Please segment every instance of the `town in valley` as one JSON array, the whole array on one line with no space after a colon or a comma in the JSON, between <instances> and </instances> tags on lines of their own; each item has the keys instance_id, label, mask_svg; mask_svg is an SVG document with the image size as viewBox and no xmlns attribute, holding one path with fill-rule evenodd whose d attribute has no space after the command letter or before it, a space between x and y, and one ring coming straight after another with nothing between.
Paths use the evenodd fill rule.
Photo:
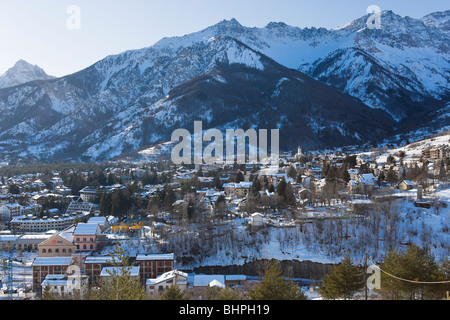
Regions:
<instances>
[{"instance_id":1,"label":"town in valley","mask_svg":"<svg viewBox=\"0 0 450 320\"><path fill-rule=\"evenodd\" d=\"M186 298L199 300L216 298L222 293L236 299L248 299L264 278L271 262L277 261L284 278L299 288L301 297L305 299L322 299L321 281L347 252L352 265L362 269L369 265L382 263L392 248L408 248L416 243L430 251L437 265L448 263L449 248L450 162L450 134L445 132L410 144L372 148L364 152L341 149L334 151L303 153L301 149L279 155L279 166L257 163L241 165L175 165L165 156L145 161L120 160L98 163L21 164L4 162L0 169L1 185L0 206L1 228L0 234L2 299L82 299L100 292L99 285L114 275L127 274L142 291L142 296L152 300L163 299L175 285ZM379 299L390 295L389 290L364 290L364 283L351 297ZM440 288L434 297L445 297L445 288ZM68 280L77 275L78 287Z\"/></svg>"}]
</instances>

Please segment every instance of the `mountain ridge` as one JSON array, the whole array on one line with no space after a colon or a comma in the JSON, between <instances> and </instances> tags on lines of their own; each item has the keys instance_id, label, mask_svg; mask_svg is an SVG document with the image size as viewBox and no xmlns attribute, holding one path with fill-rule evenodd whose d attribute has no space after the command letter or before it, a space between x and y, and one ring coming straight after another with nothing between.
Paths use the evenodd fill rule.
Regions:
<instances>
[{"instance_id":1,"label":"mountain ridge","mask_svg":"<svg viewBox=\"0 0 450 320\"><path fill-rule=\"evenodd\" d=\"M420 127L418 123L408 123L408 119L418 119L413 115L424 114L424 119L434 114L446 124L449 119L435 110L443 110L448 100L448 82L449 60L445 45L449 36L434 26L429 27L417 19L403 18L391 12L384 12L382 16L387 31L361 29L367 15L337 30L291 27L283 23L270 23L263 28L246 28L234 19L221 22L198 32L180 37L163 38L152 46L109 56L82 70L67 76L43 81L35 81L0 90L0 109L5 117L0 122L0 150L6 155L23 157L28 156L40 159L81 159L87 161L105 160L162 141L163 137L153 130L147 140L139 138L139 132L131 130L135 124L149 115L149 110L161 108L171 91L197 78L209 74L219 62L237 62L249 69L264 72L261 56L266 57L285 68L295 70L355 98L372 109L385 115L385 119L380 119L380 129L387 124L398 129ZM410 26L417 27L418 37L404 36ZM427 37L435 37L434 48L424 49L430 42ZM395 24L401 23L396 30L390 30L389 21ZM414 59L404 55L406 49L415 54ZM299 146L304 142L299 135L296 142ZM427 82L422 80L430 75L434 77ZM135 133L135 138L122 139ZM128 141L126 147L121 141Z\"/></svg>"}]
</instances>

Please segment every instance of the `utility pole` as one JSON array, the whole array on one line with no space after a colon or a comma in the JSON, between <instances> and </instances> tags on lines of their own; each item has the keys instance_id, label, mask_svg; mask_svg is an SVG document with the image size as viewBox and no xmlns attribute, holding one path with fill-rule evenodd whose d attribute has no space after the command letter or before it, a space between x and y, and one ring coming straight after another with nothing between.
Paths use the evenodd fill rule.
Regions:
<instances>
[{"instance_id":1,"label":"utility pole","mask_svg":"<svg viewBox=\"0 0 450 320\"><path fill-rule=\"evenodd\" d=\"M365 300L368 300L368 295L367 278L367 253L365 253L364 268L363 272L364 276L364 280L365 296Z\"/></svg>"}]
</instances>

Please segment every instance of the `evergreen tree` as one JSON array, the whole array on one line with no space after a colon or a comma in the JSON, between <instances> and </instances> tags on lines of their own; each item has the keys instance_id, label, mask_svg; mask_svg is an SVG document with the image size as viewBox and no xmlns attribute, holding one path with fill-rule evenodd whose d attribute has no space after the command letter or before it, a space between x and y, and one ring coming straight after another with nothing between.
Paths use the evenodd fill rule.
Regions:
<instances>
[{"instance_id":1,"label":"evergreen tree","mask_svg":"<svg viewBox=\"0 0 450 320\"><path fill-rule=\"evenodd\" d=\"M290 281L286 281L284 277L281 269L281 265L278 261L272 260L268 268L265 272L262 280L257 287L253 288L248 292L250 299L255 300L306 300L307 298L305 294L301 290L301 288L294 284Z\"/></svg>"},{"instance_id":2,"label":"evergreen tree","mask_svg":"<svg viewBox=\"0 0 450 320\"><path fill-rule=\"evenodd\" d=\"M164 190L165 190L164 194L163 206L164 204L164 209L170 211L171 213L173 205L173 204L176 200L176 197L172 189L172 188L167 185L165 185Z\"/></svg>"},{"instance_id":3,"label":"evergreen tree","mask_svg":"<svg viewBox=\"0 0 450 320\"><path fill-rule=\"evenodd\" d=\"M109 276L100 280L98 283L98 288L91 289L91 298L95 300L142 300L146 298L144 285L142 285L137 277L132 277L130 271L132 267L129 263L129 257L124 254L123 249L119 247L119 243L118 242L110 254L112 255L112 262L111 260L112 271L108 270Z\"/></svg>"},{"instance_id":4,"label":"evergreen tree","mask_svg":"<svg viewBox=\"0 0 450 320\"><path fill-rule=\"evenodd\" d=\"M252 186L249 194L250 196L255 197L259 196L259 192L261 189L261 184L257 176L253 180Z\"/></svg>"},{"instance_id":5,"label":"evergreen tree","mask_svg":"<svg viewBox=\"0 0 450 320\"><path fill-rule=\"evenodd\" d=\"M240 171L239 170L236 176L236 181L237 183L245 181L245 178L242 172Z\"/></svg>"},{"instance_id":6,"label":"evergreen tree","mask_svg":"<svg viewBox=\"0 0 450 320\"><path fill-rule=\"evenodd\" d=\"M20 189L18 185L16 184L11 184L9 187L9 193L12 194L16 194L14 195L20 194Z\"/></svg>"},{"instance_id":7,"label":"evergreen tree","mask_svg":"<svg viewBox=\"0 0 450 320\"><path fill-rule=\"evenodd\" d=\"M382 296L389 299L408 299L412 300L423 299L434 299L443 295L443 286L438 284L413 283L414 281L421 282L436 282L441 281L446 278L444 269L437 264L434 257L429 250L423 249L416 245L412 245L403 253L394 249L390 250L384 257L383 261L380 265L381 269L386 272L381 279Z\"/></svg>"},{"instance_id":8,"label":"evergreen tree","mask_svg":"<svg viewBox=\"0 0 450 320\"><path fill-rule=\"evenodd\" d=\"M386 181L391 184L391 186L395 184L398 180L398 177L396 172L391 168L390 168L386 176Z\"/></svg>"},{"instance_id":9,"label":"evergreen tree","mask_svg":"<svg viewBox=\"0 0 450 320\"><path fill-rule=\"evenodd\" d=\"M287 171L287 176L293 179L296 179L297 175L297 171L294 166L289 166L288 170Z\"/></svg>"},{"instance_id":10,"label":"evergreen tree","mask_svg":"<svg viewBox=\"0 0 450 320\"><path fill-rule=\"evenodd\" d=\"M354 294L363 288L363 275L359 268L353 265L349 254L346 254L339 265L334 266L331 270L322 280L322 282L319 288L319 292L323 298L332 300L339 299L347 300L352 298Z\"/></svg>"},{"instance_id":11,"label":"evergreen tree","mask_svg":"<svg viewBox=\"0 0 450 320\"><path fill-rule=\"evenodd\" d=\"M277 195L284 198L286 193L287 184L285 180L283 178L278 184L276 191Z\"/></svg>"},{"instance_id":12,"label":"evergreen tree","mask_svg":"<svg viewBox=\"0 0 450 320\"><path fill-rule=\"evenodd\" d=\"M223 288L218 287L214 286L215 287L207 287L204 291L202 298L205 300L242 300L243 298L239 292L235 289L229 287Z\"/></svg>"},{"instance_id":13,"label":"evergreen tree","mask_svg":"<svg viewBox=\"0 0 450 320\"><path fill-rule=\"evenodd\" d=\"M111 214L112 210L112 197L111 193L108 192L103 194L102 195L99 206L100 215L102 216L106 216Z\"/></svg>"},{"instance_id":14,"label":"evergreen tree","mask_svg":"<svg viewBox=\"0 0 450 320\"><path fill-rule=\"evenodd\" d=\"M42 297L41 295L41 300L57 300L57 299L56 295L52 292L50 286L48 284L43 288Z\"/></svg>"},{"instance_id":15,"label":"evergreen tree","mask_svg":"<svg viewBox=\"0 0 450 320\"><path fill-rule=\"evenodd\" d=\"M191 298L189 294L181 289L178 285L174 285L170 287L162 294L159 297L160 300L170 300L174 301L179 300L190 300Z\"/></svg>"},{"instance_id":16,"label":"evergreen tree","mask_svg":"<svg viewBox=\"0 0 450 320\"><path fill-rule=\"evenodd\" d=\"M349 173L347 169L343 169L342 172L341 178L347 183L351 180L350 174Z\"/></svg>"}]
</instances>

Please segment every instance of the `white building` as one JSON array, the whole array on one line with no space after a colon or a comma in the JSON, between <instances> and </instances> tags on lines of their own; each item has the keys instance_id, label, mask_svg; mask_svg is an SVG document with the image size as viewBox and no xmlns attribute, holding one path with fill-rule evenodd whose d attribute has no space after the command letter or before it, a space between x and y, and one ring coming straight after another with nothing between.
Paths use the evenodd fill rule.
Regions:
<instances>
[{"instance_id":1,"label":"white building","mask_svg":"<svg viewBox=\"0 0 450 320\"><path fill-rule=\"evenodd\" d=\"M264 215L260 213L253 213L251 216L251 222L252 226L256 227L260 227L264 225Z\"/></svg>"},{"instance_id":2,"label":"white building","mask_svg":"<svg viewBox=\"0 0 450 320\"><path fill-rule=\"evenodd\" d=\"M79 199L70 203L66 211L67 214L70 214L76 212L87 212L94 213L95 207L93 203L85 202L81 201L80 198Z\"/></svg>"},{"instance_id":3,"label":"white building","mask_svg":"<svg viewBox=\"0 0 450 320\"><path fill-rule=\"evenodd\" d=\"M159 276L155 279L147 279L146 284L146 292L151 295L155 294L159 294L165 292L169 288L175 285L179 287L181 290L186 291L188 284L188 274L177 270L173 270L163 274Z\"/></svg>"},{"instance_id":4,"label":"white building","mask_svg":"<svg viewBox=\"0 0 450 320\"><path fill-rule=\"evenodd\" d=\"M49 292L60 296L77 298L81 298L87 293L88 287L88 277L84 275L74 276L69 276L65 274L58 275L52 274L48 274L45 278L41 285L43 294L45 290L49 290Z\"/></svg>"},{"instance_id":5,"label":"white building","mask_svg":"<svg viewBox=\"0 0 450 320\"><path fill-rule=\"evenodd\" d=\"M17 203L7 203L5 204L0 204L0 220L4 221L8 221L12 218L16 216L19 216L21 213L22 206Z\"/></svg>"},{"instance_id":6,"label":"white building","mask_svg":"<svg viewBox=\"0 0 450 320\"><path fill-rule=\"evenodd\" d=\"M97 189L95 188L90 187L86 187L81 190L80 191L80 196L83 201L87 203L91 203L95 202L97 195Z\"/></svg>"}]
</instances>

